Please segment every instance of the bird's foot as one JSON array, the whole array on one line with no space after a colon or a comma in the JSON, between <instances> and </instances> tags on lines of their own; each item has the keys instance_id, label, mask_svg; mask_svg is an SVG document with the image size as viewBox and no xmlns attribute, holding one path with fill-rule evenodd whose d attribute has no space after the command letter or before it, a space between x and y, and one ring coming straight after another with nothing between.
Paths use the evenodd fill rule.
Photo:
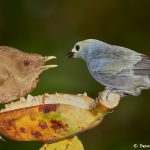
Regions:
<instances>
[{"instance_id":1,"label":"bird's foot","mask_svg":"<svg viewBox=\"0 0 150 150\"><path fill-rule=\"evenodd\" d=\"M133 96L139 96L141 93L141 89L139 88L137 88L133 90L132 93Z\"/></svg>"}]
</instances>

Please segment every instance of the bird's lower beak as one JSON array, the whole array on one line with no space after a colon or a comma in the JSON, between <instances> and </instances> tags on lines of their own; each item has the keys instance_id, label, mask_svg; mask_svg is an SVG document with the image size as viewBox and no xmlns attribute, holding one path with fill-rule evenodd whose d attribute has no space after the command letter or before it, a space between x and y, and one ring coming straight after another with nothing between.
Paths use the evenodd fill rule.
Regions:
<instances>
[{"instance_id":1,"label":"bird's lower beak","mask_svg":"<svg viewBox=\"0 0 150 150\"><path fill-rule=\"evenodd\" d=\"M65 55L69 58L73 57L74 55L76 53L71 51L69 52Z\"/></svg>"},{"instance_id":2,"label":"bird's lower beak","mask_svg":"<svg viewBox=\"0 0 150 150\"><path fill-rule=\"evenodd\" d=\"M48 69L57 67L59 65L44 65L43 67L42 65L42 70L47 70ZM57 59L56 58L55 56L45 56L44 58L44 62L46 62L53 59Z\"/></svg>"}]
</instances>

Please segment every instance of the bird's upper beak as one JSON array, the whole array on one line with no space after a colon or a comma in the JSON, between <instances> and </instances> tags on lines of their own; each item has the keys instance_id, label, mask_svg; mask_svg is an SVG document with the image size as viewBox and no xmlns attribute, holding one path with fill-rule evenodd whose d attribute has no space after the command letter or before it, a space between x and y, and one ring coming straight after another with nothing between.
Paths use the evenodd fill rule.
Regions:
<instances>
[{"instance_id":1,"label":"bird's upper beak","mask_svg":"<svg viewBox=\"0 0 150 150\"><path fill-rule=\"evenodd\" d=\"M46 70L52 68L59 66L57 65L44 65L43 67L42 65L42 70ZM44 58L44 62L46 62L53 59L57 59L56 58L55 56L45 56Z\"/></svg>"},{"instance_id":2,"label":"bird's upper beak","mask_svg":"<svg viewBox=\"0 0 150 150\"><path fill-rule=\"evenodd\" d=\"M71 51L69 52L65 55L69 58L73 57L75 53L76 52Z\"/></svg>"}]
</instances>

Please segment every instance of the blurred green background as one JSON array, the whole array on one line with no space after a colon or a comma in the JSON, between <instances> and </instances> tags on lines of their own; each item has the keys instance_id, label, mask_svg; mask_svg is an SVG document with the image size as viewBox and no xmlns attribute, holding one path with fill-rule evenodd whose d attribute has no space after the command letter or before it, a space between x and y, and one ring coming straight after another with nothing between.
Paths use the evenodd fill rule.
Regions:
<instances>
[{"instance_id":1,"label":"blurred green background","mask_svg":"<svg viewBox=\"0 0 150 150\"><path fill-rule=\"evenodd\" d=\"M82 60L67 59L65 55L73 46L78 41L90 38L98 39L112 44L124 46L145 54L150 55L150 1L146 0L66 0L62 1L58 0L0 0L0 45L5 45L12 46L27 52L35 52L44 55L54 55L58 57L57 61L52 61L60 66L59 67L45 72L42 74L41 79L35 91L34 89L33 96L47 92L52 93L56 92L71 93L82 93L86 91L90 97L96 97L99 91L103 90L103 87L94 80L89 73L85 64ZM133 150L133 144L150 144L150 91L148 90L143 92L141 96L135 97L130 96L123 99L118 108L116 108L114 112L105 117L103 123L94 129L78 135L83 142L85 150ZM0 141L0 150L27 150L38 150L43 143L37 142L16 142L9 140L6 142Z\"/></svg>"}]
</instances>

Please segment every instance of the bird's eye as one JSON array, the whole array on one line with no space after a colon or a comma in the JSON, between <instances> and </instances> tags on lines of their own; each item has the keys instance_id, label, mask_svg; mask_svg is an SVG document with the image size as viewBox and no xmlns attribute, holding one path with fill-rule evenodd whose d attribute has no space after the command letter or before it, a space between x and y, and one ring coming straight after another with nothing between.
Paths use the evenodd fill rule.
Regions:
<instances>
[{"instance_id":1,"label":"bird's eye","mask_svg":"<svg viewBox=\"0 0 150 150\"><path fill-rule=\"evenodd\" d=\"M78 52L80 48L80 46L78 45L76 45L75 48Z\"/></svg>"},{"instance_id":2,"label":"bird's eye","mask_svg":"<svg viewBox=\"0 0 150 150\"><path fill-rule=\"evenodd\" d=\"M31 63L32 62L28 60L24 60L23 64L26 66L29 66Z\"/></svg>"}]
</instances>

